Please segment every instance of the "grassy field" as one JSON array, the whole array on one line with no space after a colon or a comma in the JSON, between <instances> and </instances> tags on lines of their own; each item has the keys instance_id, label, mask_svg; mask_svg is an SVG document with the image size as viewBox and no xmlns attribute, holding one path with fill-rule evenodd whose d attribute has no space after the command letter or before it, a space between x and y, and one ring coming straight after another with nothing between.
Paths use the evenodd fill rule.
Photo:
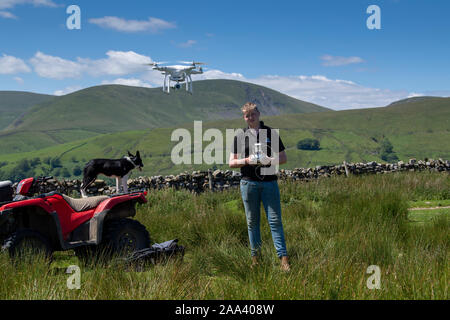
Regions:
<instances>
[{"instance_id":1,"label":"grassy field","mask_svg":"<svg viewBox=\"0 0 450 320\"><path fill-rule=\"evenodd\" d=\"M395 173L397 174L350 177L337 177L305 183L280 182L283 216L287 245L292 265L290 274L280 271L266 218L262 219L263 258L261 266L255 270L250 270L250 255L245 217L238 189L217 193L207 193L197 196L184 191L167 190L150 192L148 204L139 206L136 218L148 227L153 243L178 238L187 249L183 262L173 261L149 267L145 272L139 272L115 265L99 265L81 266L81 290L70 290L66 288L67 275L57 269L78 262L72 251L57 254L50 268L42 261L35 261L33 265L21 264L13 266L4 252L0 257L0 299L448 299L449 269L449 211L419 216L408 210L411 206L421 207L424 202L447 204L450 199L450 180L448 174L430 173ZM381 268L381 290L369 290L366 285L369 275L365 272L371 264Z\"/></svg>"}]
</instances>

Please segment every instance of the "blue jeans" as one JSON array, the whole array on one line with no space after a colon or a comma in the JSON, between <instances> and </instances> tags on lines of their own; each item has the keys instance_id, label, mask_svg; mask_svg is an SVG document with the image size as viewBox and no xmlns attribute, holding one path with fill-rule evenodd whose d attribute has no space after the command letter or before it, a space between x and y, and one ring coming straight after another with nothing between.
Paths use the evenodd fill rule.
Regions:
<instances>
[{"instance_id":1,"label":"blue jeans","mask_svg":"<svg viewBox=\"0 0 450 320\"><path fill-rule=\"evenodd\" d=\"M280 193L277 181L273 181L263 182L257 181L241 180L240 184L240 188L246 214L251 251L251 256L257 256L261 246L260 225L260 205L262 200L268 222L271 229L272 237L275 248L279 257L287 256L287 253L282 222L281 213Z\"/></svg>"}]
</instances>

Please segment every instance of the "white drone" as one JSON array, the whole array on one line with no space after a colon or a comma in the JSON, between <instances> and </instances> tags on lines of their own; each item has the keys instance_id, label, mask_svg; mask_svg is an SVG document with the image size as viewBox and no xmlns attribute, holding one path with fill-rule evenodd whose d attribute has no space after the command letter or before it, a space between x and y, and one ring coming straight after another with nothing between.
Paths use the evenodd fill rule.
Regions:
<instances>
[{"instance_id":1,"label":"white drone","mask_svg":"<svg viewBox=\"0 0 450 320\"><path fill-rule=\"evenodd\" d=\"M193 88L191 74L202 74L203 70L202 67L197 67L200 65L204 65L204 63L198 62L192 62L179 61L179 62L187 65L180 65L160 66L161 64L165 64L165 62L155 62L147 65L153 66L153 70L161 71L163 75L165 75L163 87L163 92L170 94L170 82L172 81L177 83L171 88L177 90L181 88L181 83L186 82L186 91L193 95Z\"/></svg>"}]
</instances>

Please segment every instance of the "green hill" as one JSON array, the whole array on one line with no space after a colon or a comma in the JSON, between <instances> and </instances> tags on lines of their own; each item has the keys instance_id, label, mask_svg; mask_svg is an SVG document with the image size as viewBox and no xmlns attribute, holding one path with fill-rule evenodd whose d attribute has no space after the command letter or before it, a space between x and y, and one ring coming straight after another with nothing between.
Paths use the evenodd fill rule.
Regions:
<instances>
[{"instance_id":1,"label":"green hill","mask_svg":"<svg viewBox=\"0 0 450 320\"><path fill-rule=\"evenodd\" d=\"M241 117L240 107L247 101L257 102L263 114L274 115L328 111L331 110L313 104L301 101L262 86L231 80L206 80L195 82L195 92L193 96L183 90L173 91L169 95L162 92L161 88L145 88L115 85L97 86L52 99L33 107L22 117L18 119L0 134L0 147L4 153L33 151L41 148L107 133L173 126L195 120L204 120L231 119Z\"/></svg>"},{"instance_id":2,"label":"green hill","mask_svg":"<svg viewBox=\"0 0 450 320\"><path fill-rule=\"evenodd\" d=\"M4 129L11 124L16 121L16 123L20 123L20 118L33 106L41 103L48 102L54 98L54 96L48 95L38 94L26 92L10 91L0 91L0 131Z\"/></svg>"},{"instance_id":3,"label":"green hill","mask_svg":"<svg viewBox=\"0 0 450 320\"><path fill-rule=\"evenodd\" d=\"M262 116L265 123L271 127L278 128L286 148L289 161L283 168L305 167L336 164L343 161L354 162L366 162L371 161L386 162L381 159L381 145L387 138L392 144L393 150L398 158L405 161L412 157L423 160L425 157L450 159L450 98L430 98L421 101L411 102L380 108L283 115L279 116ZM213 165L174 165L170 158L172 149L178 142L171 142L171 134L177 127L184 127L193 132L193 121L176 127L139 130L106 134L58 145L32 152L4 155L0 155L0 171L3 171L3 178L16 167L21 159L33 159L37 157L41 159L42 165L36 165L34 174L54 174L49 165L45 164L44 158L57 158L73 177L72 173L75 166L83 167L87 160L99 157L117 158L125 155L126 151L140 150L145 165L143 174L149 175L178 173L184 170L210 169ZM221 130L244 127L245 123L243 119L203 122L203 133L209 128L216 128ZM320 150L316 151L297 150L297 143L304 138L312 138L320 141ZM229 156L224 151L224 164ZM220 168L228 168L225 164L216 166ZM211 142L203 142L204 149Z\"/></svg>"},{"instance_id":4,"label":"green hill","mask_svg":"<svg viewBox=\"0 0 450 320\"><path fill-rule=\"evenodd\" d=\"M435 97L427 96L419 96L417 97L413 97L400 100L394 102L389 105L389 106L402 105L407 103L411 103L416 102L426 101L430 99L432 99Z\"/></svg>"}]
</instances>

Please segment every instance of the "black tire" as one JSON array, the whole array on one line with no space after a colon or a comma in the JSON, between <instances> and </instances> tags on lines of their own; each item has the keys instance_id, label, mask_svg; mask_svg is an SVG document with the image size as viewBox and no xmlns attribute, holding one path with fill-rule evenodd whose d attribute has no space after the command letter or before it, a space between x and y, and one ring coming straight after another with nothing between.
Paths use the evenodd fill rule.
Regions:
<instances>
[{"instance_id":1,"label":"black tire","mask_svg":"<svg viewBox=\"0 0 450 320\"><path fill-rule=\"evenodd\" d=\"M26 260L30 261L36 256L42 254L47 260L51 261L53 253L53 249L49 241L45 236L38 232L34 230L26 229L22 229L17 231L13 233L5 240L2 250L7 250L10 256L14 260Z\"/></svg>"},{"instance_id":2,"label":"black tire","mask_svg":"<svg viewBox=\"0 0 450 320\"><path fill-rule=\"evenodd\" d=\"M129 219L114 219L106 222L104 228L102 246L108 254L113 255L125 256L135 251L150 247L150 237L148 231L142 224L135 220Z\"/></svg>"}]
</instances>

